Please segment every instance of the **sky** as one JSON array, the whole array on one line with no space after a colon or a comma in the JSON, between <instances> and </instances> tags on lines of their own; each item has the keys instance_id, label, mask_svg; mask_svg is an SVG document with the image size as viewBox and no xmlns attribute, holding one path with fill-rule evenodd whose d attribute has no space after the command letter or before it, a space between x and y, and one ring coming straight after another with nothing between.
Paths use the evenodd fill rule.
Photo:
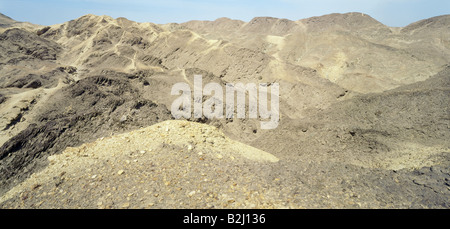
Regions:
<instances>
[{"instance_id":1,"label":"sky","mask_svg":"<svg viewBox=\"0 0 450 229\"><path fill-rule=\"evenodd\" d=\"M161 24L174 22L179 23L191 20L214 20L221 17L249 21L255 17L266 16L296 20L333 13L359 12L367 14L386 25L394 27L401 27L420 20L450 13L450 0L444 0L261 0L257 1L239 0L118 0L0 0L0 12L18 21L27 21L35 24L50 25L61 23L77 18L86 14L107 15L114 18L123 17L139 22L150 22Z\"/></svg>"}]
</instances>

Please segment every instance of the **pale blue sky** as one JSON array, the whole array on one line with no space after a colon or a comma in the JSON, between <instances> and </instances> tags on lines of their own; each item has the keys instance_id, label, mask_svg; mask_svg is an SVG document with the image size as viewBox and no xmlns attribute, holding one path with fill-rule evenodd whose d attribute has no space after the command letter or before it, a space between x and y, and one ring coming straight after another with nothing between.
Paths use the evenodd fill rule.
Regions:
<instances>
[{"instance_id":1,"label":"pale blue sky","mask_svg":"<svg viewBox=\"0 0 450 229\"><path fill-rule=\"evenodd\" d=\"M183 22L191 20L214 20L220 17L226 17L248 21L257 16L269 16L294 20L332 13L361 12L370 15L379 21L389 26L403 26L419 20L445 14L450 14L450 0L314 0L261 0L257 1L237 0L154 0L32 0L0 0L0 12L19 21L26 21L37 24L48 25L60 23L74 19L86 14L107 15L114 17L125 17L131 20L142 22L167 23L172 22Z\"/></svg>"}]
</instances>

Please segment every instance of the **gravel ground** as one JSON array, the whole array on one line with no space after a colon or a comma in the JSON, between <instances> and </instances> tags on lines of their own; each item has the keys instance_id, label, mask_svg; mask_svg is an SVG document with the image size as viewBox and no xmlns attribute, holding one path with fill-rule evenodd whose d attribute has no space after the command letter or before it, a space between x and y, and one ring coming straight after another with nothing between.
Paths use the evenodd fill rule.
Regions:
<instances>
[{"instance_id":1,"label":"gravel ground","mask_svg":"<svg viewBox=\"0 0 450 229\"><path fill-rule=\"evenodd\" d=\"M100 139L76 148L68 148L61 154L49 157L50 165L39 173L34 174L28 179L5 194L1 200L0 208L186 208L361 208L448 208L450 193L449 186L450 172L447 166L426 167L419 170L394 170L372 169L336 162L327 162L291 160L280 160L275 156L247 145L231 140L216 128L208 125L183 121L167 121L152 126L127 133Z\"/></svg>"}]
</instances>

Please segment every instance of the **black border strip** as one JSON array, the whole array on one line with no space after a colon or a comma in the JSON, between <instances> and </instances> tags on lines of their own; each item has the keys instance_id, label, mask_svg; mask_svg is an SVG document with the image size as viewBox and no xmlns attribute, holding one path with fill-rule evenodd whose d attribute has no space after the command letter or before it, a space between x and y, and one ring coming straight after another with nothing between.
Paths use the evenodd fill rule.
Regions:
<instances>
[{"instance_id":1,"label":"black border strip","mask_svg":"<svg viewBox=\"0 0 450 229\"><path fill-rule=\"evenodd\" d=\"M380 227L395 226L404 227L408 225L417 226L422 223L428 227L434 225L438 226L446 225L450 215L448 210L331 210L327 209L321 210L263 210L259 209L247 210L207 210L189 209L177 210L173 209L157 210L89 210L85 209L79 210L0 210L0 217L3 225L18 225L23 226L28 223L33 226L48 225L52 224L67 227L67 226L82 227L94 225L103 226L116 226L120 225L137 226L147 228L160 228L156 225L184 227L190 226L211 228L212 224L206 222L202 224L182 222L191 216L217 216L214 227L238 227L242 228L257 227L268 227L273 228L283 225L295 226L295 228L328 227L344 226L349 227L353 226L363 228L370 226ZM238 218L246 218L245 222L228 222L228 216ZM256 222L259 216L264 222ZM57 223L63 221L63 225Z\"/></svg>"}]
</instances>

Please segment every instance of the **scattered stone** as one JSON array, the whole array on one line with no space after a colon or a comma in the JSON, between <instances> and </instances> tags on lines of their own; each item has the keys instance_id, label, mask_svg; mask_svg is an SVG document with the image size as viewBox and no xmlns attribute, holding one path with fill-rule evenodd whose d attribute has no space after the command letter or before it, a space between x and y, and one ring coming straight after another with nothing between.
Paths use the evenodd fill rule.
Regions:
<instances>
[{"instance_id":1,"label":"scattered stone","mask_svg":"<svg viewBox=\"0 0 450 229\"><path fill-rule=\"evenodd\" d=\"M125 115L123 115L120 119L119 121L123 123L123 122L127 121L127 116Z\"/></svg>"},{"instance_id":2,"label":"scattered stone","mask_svg":"<svg viewBox=\"0 0 450 229\"><path fill-rule=\"evenodd\" d=\"M192 191L188 193L188 196L191 197L194 195L195 195L196 191Z\"/></svg>"},{"instance_id":3,"label":"scattered stone","mask_svg":"<svg viewBox=\"0 0 450 229\"><path fill-rule=\"evenodd\" d=\"M130 203L128 202L125 203L121 205L123 206L120 207L125 208L129 208L130 207Z\"/></svg>"}]
</instances>

